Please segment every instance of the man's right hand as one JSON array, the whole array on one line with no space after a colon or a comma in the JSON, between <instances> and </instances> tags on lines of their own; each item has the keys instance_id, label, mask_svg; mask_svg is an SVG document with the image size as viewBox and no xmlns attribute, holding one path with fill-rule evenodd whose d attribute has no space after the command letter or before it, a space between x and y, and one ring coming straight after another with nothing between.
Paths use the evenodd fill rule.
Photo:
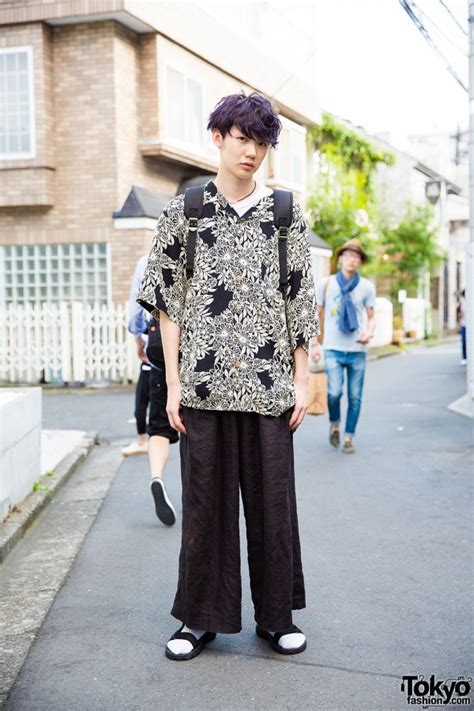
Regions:
<instances>
[{"instance_id":1,"label":"man's right hand","mask_svg":"<svg viewBox=\"0 0 474 711\"><path fill-rule=\"evenodd\" d=\"M167 405L166 410L170 424L174 429L182 433L186 433L183 421L180 414L181 394L181 386L179 381L175 383L168 383L167 387L168 391Z\"/></svg>"},{"instance_id":2,"label":"man's right hand","mask_svg":"<svg viewBox=\"0 0 474 711\"><path fill-rule=\"evenodd\" d=\"M149 364L149 361L146 354L146 345L144 339L140 336L136 336L137 355L139 359L142 363Z\"/></svg>"}]
</instances>

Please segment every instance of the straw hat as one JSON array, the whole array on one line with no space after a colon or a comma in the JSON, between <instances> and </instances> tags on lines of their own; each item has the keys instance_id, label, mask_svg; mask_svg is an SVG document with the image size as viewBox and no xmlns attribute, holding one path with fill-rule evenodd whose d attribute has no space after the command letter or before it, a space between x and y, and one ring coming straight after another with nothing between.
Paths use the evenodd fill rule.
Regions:
<instances>
[{"instance_id":1,"label":"straw hat","mask_svg":"<svg viewBox=\"0 0 474 711\"><path fill-rule=\"evenodd\" d=\"M361 256L362 262L366 262L368 260L368 256L366 252L365 252L359 239L354 238L349 240L335 250L336 257L339 258L342 253L346 250L350 250L356 252Z\"/></svg>"}]
</instances>

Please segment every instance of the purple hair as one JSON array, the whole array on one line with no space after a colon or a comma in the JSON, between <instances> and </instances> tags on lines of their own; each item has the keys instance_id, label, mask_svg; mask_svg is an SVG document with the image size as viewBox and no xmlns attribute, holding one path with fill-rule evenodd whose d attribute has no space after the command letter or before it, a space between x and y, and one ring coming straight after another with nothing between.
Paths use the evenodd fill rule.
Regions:
<instances>
[{"instance_id":1,"label":"purple hair","mask_svg":"<svg viewBox=\"0 0 474 711\"><path fill-rule=\"evenodd\" d=\"M207 128L209 130L217 129L224 138L234 124L245 136L276 146L278 142L278 137L282 127L281 123L275 110L269 100L255 92L247 96L242 92L238 94L234 94L223 97L218 103L210 115Z\"/></svg>"}]
</instances>

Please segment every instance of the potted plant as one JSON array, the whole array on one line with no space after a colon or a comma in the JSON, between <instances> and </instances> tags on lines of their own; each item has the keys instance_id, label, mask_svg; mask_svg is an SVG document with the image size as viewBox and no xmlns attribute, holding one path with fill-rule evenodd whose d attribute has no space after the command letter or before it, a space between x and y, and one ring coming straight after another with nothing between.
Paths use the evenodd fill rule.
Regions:
<instances>
[{"instance_id":1,"label":"potted plant","mask_svg":"<svg viewBox=\"0 0 474 711\"><path fill-rule=\"evenodd\" d=\"M404 338L403 321L400 316L395 316L393 319L393 328L392 343L398 345L402 343Z\"/></svg>"}]
</instances>

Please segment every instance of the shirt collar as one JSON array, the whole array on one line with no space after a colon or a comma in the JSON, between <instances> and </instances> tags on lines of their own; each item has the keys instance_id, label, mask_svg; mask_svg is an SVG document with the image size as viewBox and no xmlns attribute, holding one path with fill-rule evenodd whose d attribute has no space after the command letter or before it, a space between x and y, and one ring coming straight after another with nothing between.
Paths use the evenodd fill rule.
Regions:
<instances>
[{"instance_id":1,"label":"shirt collar","mask_svg":"<svg viewBox=\"0 0 474 711\"><path fill-rule=\"evenodd\" d=\"M206 184L205 188L207 192L211 195L211 198L215 198L220 205L225 209L231 212L234 216L240 217L225 197L217 188L213 180L211 178ZM242 217L245 217L252 213L257 207L260 201L264 198L260 198L257 203L251 206ZM259 185L258 183L256 189L259 190Z\"/></svg>"}]
</instances>

